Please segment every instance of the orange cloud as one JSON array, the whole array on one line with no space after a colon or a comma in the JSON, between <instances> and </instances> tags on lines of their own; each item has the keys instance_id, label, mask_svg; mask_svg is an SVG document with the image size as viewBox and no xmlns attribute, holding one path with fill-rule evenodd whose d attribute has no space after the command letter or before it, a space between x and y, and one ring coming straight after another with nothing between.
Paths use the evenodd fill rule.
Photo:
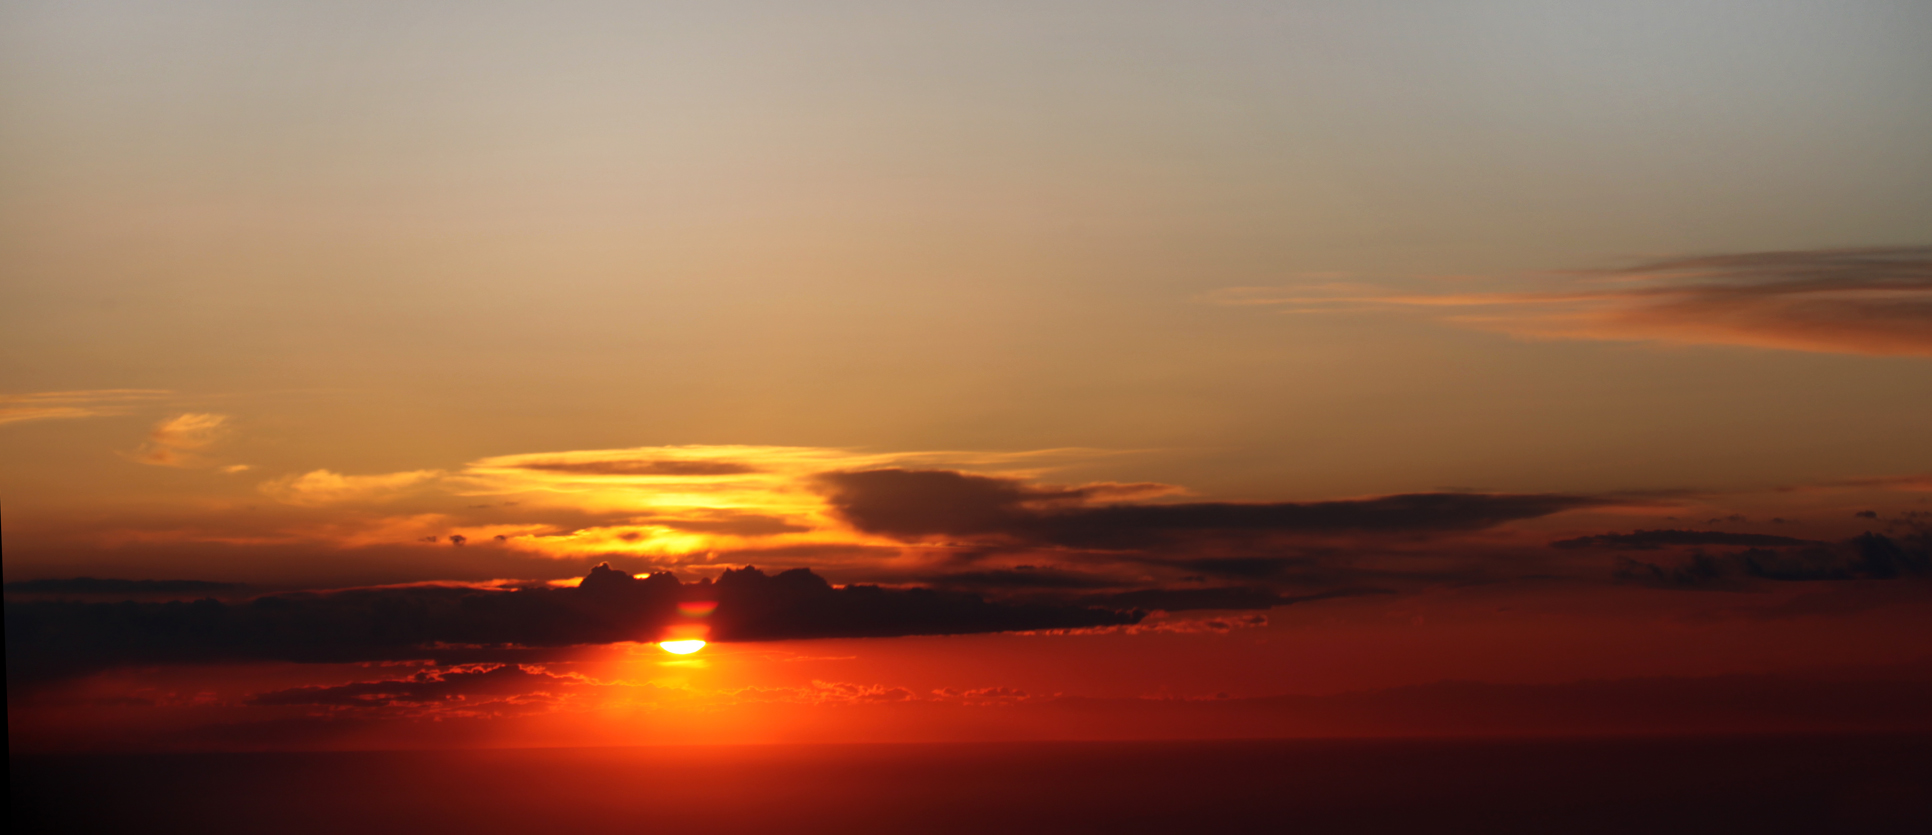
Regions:
<instances>
[{"instance_id":1,"label":"orange cloud","mask_svg":"<svg viewBox=\"0 0 1932 835\"><path fill-rule=\"evenodd\" d=\"M361 476L339 474L326 469L319 469L308 473L289 476L263 483L258 488L261 492L287 504L314 507L330 505L395 499L441 478L444 474L436 469Z\"/></svg>"},{"instance_id":2,"label":"orange cloud","mask_svg":"<svg viewBox=\"0 0 1932 835\"><path fill-rule=\"evenodd\" d=\"M651 447L500 456L473 462L455 477L464 495L514 497L520 512L566 511L612 517L608 523L508 538L507 545L555 558L619 554L665 559L716 551L841 545L899 547L899 540L855 529L831 507L817 480L824 473L913 464L992 468L1015 477L1030 475L1059 460L1092 456L1090 450L1052 450L1016 453L919 452L878 454L831 448L723 445ZM1159 486L1132 485L1139 495Z\"/></svg>"},{"instance_id":3,"label":"orange cloud","mask_svg":"<svg viewBox=\"0 0 1932 835\"><path fill-rule=\"evenodd\" d=\"M1431 311L1448 322L1533 339L1619 340L1744 346L1830 353L1932 357L1932 246L1736 254L1672 259L1617 269L1566 274L1569 286L1557 291L1474 293L1402 294L1360 285L1336 284L1290 288L1229 288L1210 295L1208 300L1221 304L1274 306L1296 312L1331 312L1411 309Z\"/></svg>"},{"instance_id":4,"label":"orange cloud","mask_svg":"<svg viewBox=\"0 0 1932 835\"><path fill-rule=\"evenodd\" d=\"M108 389L47 392L0 396L0 425L36 420L69 419L122 414L130 405L168 395L169 391L142 389Z\"/></svg>"},{"instance_id":5,"label":"orange cloud","mask_svg":"<svg viewBox=\"0 0 1932 835\"><path fill-rule=\"evenodd\" d=\"M210 447L229 432L229 416L210 413L186 413L159 422L150 432L148 441L130 458L141 463L160 466L185 467L202 465L204 461L200 453Z\"/></svg>"}]
</instances>

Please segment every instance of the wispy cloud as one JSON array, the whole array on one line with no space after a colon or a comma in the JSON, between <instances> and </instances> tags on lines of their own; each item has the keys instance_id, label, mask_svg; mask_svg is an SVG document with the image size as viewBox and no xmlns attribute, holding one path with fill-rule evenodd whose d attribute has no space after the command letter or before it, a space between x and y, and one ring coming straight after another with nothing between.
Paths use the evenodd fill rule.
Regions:
<instances>
[{"instance_id":1,"label":"wispy cloud","mask_svg":"<svg viewBox=\"0 0 1932 835\"><path fill-rule=\"evenodd\" d=\"M47 392L0 396L0 425L37 420L70 419L125 414L131 406L170 395L170 391L145 389L108 389Z\"/></svg>"},{"instance_id":2,"label":"wispy cloud","mask_svg":"<svg viewBox=\"0 0 1932 835\"><path fill-rule=\"evenodd\" d=\"M1209 295L1208 300L1220 304L1269 306L1297 312L1407 310L1427 311L1448 322L1535 339L1617 340L1726 345L1862 355L1932 356L1932 246L1727 254L1659 260L1622 268L1554 274L1555 288L1536 292L1444 293L1403 293L1361 284L1333 283L1277 288L1253 287L1228 288Z\"/></svg>"},{"instance_id":3,"label":"wispy cloud","mask_svg":"<svg viewBox=\"0 0 1932 835\"><path fill-rule=\"evenodd\" d=\"M229 416L211 413L185 413L161 421L150 431L148 441L130 458L141 463L160 466L180 467L203 466L208 462L201 454L230 432Z\"/></svg>"},{"instance_id":4,"label":"wispy cloud","mask_svg":"<svg viewBox=\"0 0 1932 835\"><path fill-rule=\"evenodd\" d=\"M746 561L768 567L810 566L831 571L841 580L923 585L1037 600L1123 601L1144 608L1264 608L1331 594L1489 576L1486 557L1450 558L1448 542L1509 535L1508 527L1561 514L1620 506L1622 498L1562 494L1426 493L1303 502L1187 502L1178 486L1143 482L1053 483L1042 478L1056 466L1102 454L1073 450L1022 453L866 452L817 447L678 446L497 456L456 469L353 475L321 470L265 481L259 490L287 505L325 510L327 519L278 527L289 536L351 548L378 543L494 549L559 560L611 559L632 568L709 570ZM1422 570L1403 563L1409 549L1428 551ZM1174 582L1188 594L1148 596Z\"/></svg>"},{"instance_id":5,"label":"wispy cloud","mask_svg":"<svg viewBox=\"0 0 1932 835\"><path fill-rule=\"evenodd\" d=\"M263 483L259 488L261 492L287 504L309 507L396 499L445 476L440 470L424 470L372 475L343 475L324 468L303 474L284 477Z\"/></svg>"}]
</instances>

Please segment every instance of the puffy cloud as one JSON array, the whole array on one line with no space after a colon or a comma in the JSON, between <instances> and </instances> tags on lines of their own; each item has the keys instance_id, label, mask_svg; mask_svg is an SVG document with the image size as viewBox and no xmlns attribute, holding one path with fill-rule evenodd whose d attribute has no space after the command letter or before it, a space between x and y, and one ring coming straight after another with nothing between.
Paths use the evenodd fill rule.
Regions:
<instances>
[{"instance_id":1,"label":"puffy cloud","mask_svg":"<svg viewBox=\"0 0 1932 835\"><path fill-rule=\"evenodd\" d=\"M1684 344L1716 344L1866 355L1932 356L1932 246L1744 253L1668 259L1617 269L1573 272L1557 276L1565 283L1560 289L1531 292L1406 294L1359 286L1333 284L1299 288L1231 288L1210 296L1211 301L1242 305L1270 305L1303 312L1408 309L1434 312L1450 322L1529 338L1655 341Z\"/></svg>"}]
</instances>

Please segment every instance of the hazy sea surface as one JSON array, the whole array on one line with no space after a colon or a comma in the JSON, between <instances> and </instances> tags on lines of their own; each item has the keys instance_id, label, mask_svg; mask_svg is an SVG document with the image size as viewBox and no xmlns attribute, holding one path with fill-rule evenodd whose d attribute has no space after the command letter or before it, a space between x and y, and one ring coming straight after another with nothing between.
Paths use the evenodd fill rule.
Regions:
<instances>
[{"instance_id":1,"label":"hazy sea surface","mask_svg":"<svg viewBox=\"0 0 1932 835\"><path fill-rule=\"evenodd\" d=\"M1932 832L1932 735L1548 740L1388 740L719 746L384 752L44 756L10 757L11 832L442 833L1295 832L1755 833Z\"/></svg>"}]
</instances>

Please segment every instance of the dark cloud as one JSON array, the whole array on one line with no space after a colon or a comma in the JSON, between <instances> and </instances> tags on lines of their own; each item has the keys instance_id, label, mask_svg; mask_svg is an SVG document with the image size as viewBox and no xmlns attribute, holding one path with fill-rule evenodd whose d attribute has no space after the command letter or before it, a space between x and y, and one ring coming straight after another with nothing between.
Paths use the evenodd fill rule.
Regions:
<instances>
[{"instance_id":1,"label":"dark cloud","mask_svg":"<svg viewBox=\"0 0 1932 835\"><path fill-rule=\"evenodd\" d=\"M1185 589L1150 588L1084 598L1083 602L1097 606L1169 611L1206 610L1262 610L1295 603L1354 596L1393 594L1391 590L1371 588L1331 590L1307 595L1284 595L1270 588L1255 586L1232 586Z\"/></svg>"},{"instance_id":2,"label":"dark cloud","mask_svg":"<svg viewBox=\"0 0 1932 835\"><path fill-rule=\"evenodd\" d=\"M1080 499L1081 494L1072 491L1031 488L1020 481L941 470L915 471L896 469L828 473L818 477L831 504L842 517L861 530L903 538L1011 533L1032 511L1027 505Z\"/></svg>"},{"instance_id":3,"label":"dark cloud","mask_svg":"<svg viewBox=\"0 0 1932 835\"><path fill-rule=\"evenodd\" d=\"M862 531L901 538L997 536L1028 543L1090 548L1142 549L1204 536L1438 532L1479 530L1506 522L1610 503L1603 499L1576 495L1435 493L1397 495L1366 499L1302 503L1254 503L1086 504L1094 495L1082 489L1038 489L1013 480L949 471L880 470L824 474L819 479L835 512Z\"/></svg>"},{"instance_id":4,"label":"dark cloud","mask_svg":"<svg viewBox=\"0 0 1932 835\"><path fill-rule=\"evenodd\" d=\"M1189 559L1176 565L1205 574L1257 580L1278 577L1297 569L1318 568L1319 560L1303 557L1240 557L1218 558Z\"/></svg>"},{"instance_id":5,"label":"dark cloud","mask_svg":"<svg viewBox=\"0 0 1932 835\"><path fill-rule=\"evenodd\" d=\"M1901 542L1882 535L1867 533L1841 543L1782 549L1756 548L1719 556L1696 551L1679 563L1668 565L1618 558L1615 576L1622 581L1671 588L1736 588L1751 580L1794 582L1868 580L1885 580L1932 576L1932 544L1923 534Z\"/></svg>"},{"instance_id":6,"label":"dark cloud","mask_svg":"<svg viewBox=\"0 0 1932 835\"><path fill-rule=\"evenodd\" d=\"M655 460L579 461L541 461L518 464L517 468L527 470L589 475L704 476L736 475L760 472L758 468L743 463L724 461L695 461L661 459Z\"/></svg>"},{"instance_id":7,"label":"dark cloud","mask_svg":"<svg viewBox=\"0 0 1932 835\"><path fill-rule=\"evenodd\" d=\"M58 596L88 597L115 596L143 597L161 595L207 595L233 592L246 588L240 584L193 580L135 580L81 577L68 579L45 579L9 582L3 587L7 593Z\"/></svg>"},{"instance_id":8,"label":"dark cloud","mask_svg":"<svg viewBox=\"0 0 1932 835\"><path fill-rule=\"evenodd\" d=\"M977 633L1132 624L1142 613L1064 604L990 602L972 593L924 588L890 589L856 584L836 588L806 568L768 575L753 568L727 570L718 580L683 583L663 572L641 579L600 565L577 588L527 588L511 590L440 586L419 586L271 595L232 605L212 599L169 603L48 601L9 603L4 614L8 679L23 681L79 673L120 664L249 660L339 662L417 658L510 661L533 648L661 639L670 626L688 622L676 607L680 601L713 601L717 609L704 620L711 640L739 641Z\"/></svg>"},{"instance_id":9,"label":"dark cloud","mask_svg":"<svg viewBox=\"0 0 1932 835\"><path fill-rule=\"evenodd\" d=\"M1119 581L1105 577L1091 575L1033 569L997 569L983 571L961 572L934 576L924 579L929 584L939 586L992 589L1021 589L1032 590L1055 589L1090 589L1117 586Z\"/></svg>"},{"instance_id":10,"label":"dark cloud","mask_svg":"<svg viewBox=\"0 0 1932 835\"><path fill-rule=\"evenodd\" d=\"M1821 544L1814 541L1775 535L1668 529L1640 530L1626 534L1613 533L1582 537L1552 542L1552 547L1568 549L1587 548L1612 548L1630 550L1655 550L1668 546L1701 545L1724 545L1754 547L1773 547L1815 545Z\"/></svg>"},{"instance_id":11,"label":"dark cloud","mask_svg":"<svg viewBox=\"0 0 1932 835\"><path fill-rule=\"evenodd\" d=\"M573 676L563 676L507 664L423 670L405 679L356 682L334 686L309 686L257 694L248 699L251 704L268 706L295 705L365 708L423 705L478 699L514 699L520 702L530 702L555 693L572 691L586 685L585 679Z\"/></svg>"}]
</instances>

